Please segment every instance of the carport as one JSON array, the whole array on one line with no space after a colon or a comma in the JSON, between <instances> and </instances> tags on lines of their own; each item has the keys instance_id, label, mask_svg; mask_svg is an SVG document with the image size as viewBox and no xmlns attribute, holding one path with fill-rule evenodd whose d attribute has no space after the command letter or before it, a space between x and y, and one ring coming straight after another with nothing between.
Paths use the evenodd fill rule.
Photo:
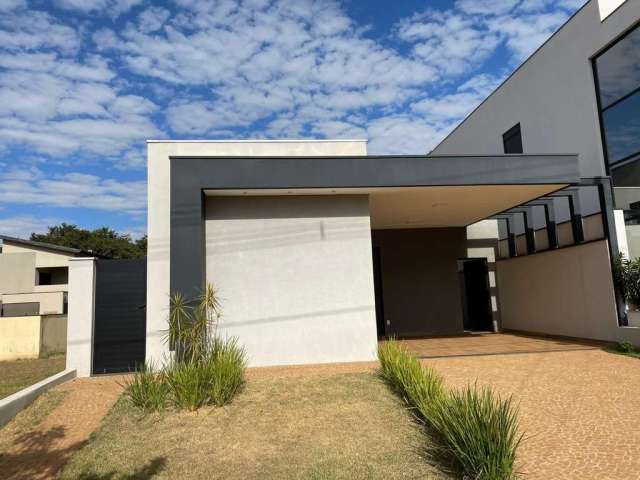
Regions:
<instances>
[{"instance_id":1,"label":"carport","mask_svg":"<svg viewBox=\"0 0 640 480\"><path fill-rule=\"evenodd\" d=\"M225 316L221 328L227 334L237 336L246 347L251 365L264 365L368 360L375 358L377 338L387 336L410 337L459 334L467 330L494 330L503 326L500 315L499 254L501 244L514 238L501 238L500 223L507 223L520 243L514 217L524 208L582 184L576 155L418 156L344 156L305 157L171 156L170 291L197 292L208 280L218 285L225 302ZM610 195L606 181L588 180L606 195ZM482 281L487 295L475 295ZM606 233L608 215L603 215L602 232ZM513 255L519 257L535 253L532 249ZM551 232L552 222L543 227Z\"/></svg>"}]
</instances>

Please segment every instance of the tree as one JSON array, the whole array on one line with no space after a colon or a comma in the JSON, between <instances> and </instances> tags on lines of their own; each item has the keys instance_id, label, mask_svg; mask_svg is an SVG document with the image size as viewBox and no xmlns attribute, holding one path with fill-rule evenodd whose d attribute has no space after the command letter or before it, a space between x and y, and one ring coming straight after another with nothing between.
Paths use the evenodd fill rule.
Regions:
<instances>
[{"instance_id":1,"label":"tree","mask_svg":"<svg viewBox=\"0 0 640 480\"><path fill-rule=\"evenodd\" d=\"M31 233L30 240L79 249L97 256L116 259L126 259L141 258L146 255L147 243L146 235L134 241L129 234L120 234L106 226L93 230L81 229L75 225L63 223L62 224L48 228L48 233L44 234Z\"/></svg>"}]
</instances>

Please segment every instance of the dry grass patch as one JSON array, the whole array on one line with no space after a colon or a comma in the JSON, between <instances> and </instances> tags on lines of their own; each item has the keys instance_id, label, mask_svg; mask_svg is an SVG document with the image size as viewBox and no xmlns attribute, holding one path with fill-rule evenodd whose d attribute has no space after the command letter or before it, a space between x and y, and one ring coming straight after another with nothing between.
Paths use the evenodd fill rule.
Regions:
<instances>
[{"instance_id":1,"label":"dry grass patch","mask_svg":"<svg viewBox=\"0 0 640 480\"><path fill-rule=\"evenodd\" d=\"M9 361L4 361L0 362L0 399L1 399L65 369L65 355L55 355L47 358Z\"/></svg>"},{"instance_id":2,"label":"dry grass patch","mask_svg":"<svg viewBox=\"0 0 640 480\"><path fill-rule=\"evenodd\" d=\"M156 478L290 479L297 478L325 480L344 479L447 478L424 459L425 444L419 430L402 404L372 372L298 376L262 376L250 379L242 393L228 406L220 408L207 407L195 412L171 412L143 417L123 400L119 401L86 447L76 454L61 475L62 479L83 478L135 478L152 475Z\"/></svg>"}]
</instances>

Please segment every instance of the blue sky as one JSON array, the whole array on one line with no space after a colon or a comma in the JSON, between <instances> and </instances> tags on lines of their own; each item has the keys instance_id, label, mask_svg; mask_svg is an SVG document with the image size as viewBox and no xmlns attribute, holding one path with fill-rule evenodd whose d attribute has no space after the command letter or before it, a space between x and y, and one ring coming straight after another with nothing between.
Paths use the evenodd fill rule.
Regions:
<instances>
[{"instance_id":1,"label":"blue sky","mask_svg":"<svg viewBox=\"0 0 640 480\"><path fill-rule=\"evenodd\" d=\"M90 228L106 225L138 237L146 228L146 139L313 138L368 138L370 154L425 153L432 148L584 2L580 0L458 0L454 1L322 0L176 0L165 2L138 0L0 0L0 233L23 236L63 221Z\"/></svg>"}]
</instances>

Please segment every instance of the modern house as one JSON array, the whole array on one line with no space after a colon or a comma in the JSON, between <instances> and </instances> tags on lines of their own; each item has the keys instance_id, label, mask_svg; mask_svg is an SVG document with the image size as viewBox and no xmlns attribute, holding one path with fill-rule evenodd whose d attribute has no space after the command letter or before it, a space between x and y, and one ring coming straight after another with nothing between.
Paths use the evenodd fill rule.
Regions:
<instances>
[{"instance_id":1,"label":"modern house","mask_svg":"<svg viewBox=\"0 0 640 480\"><path fill-rule=\"evenodd\" d=\"M0 359L31 358L50 353L64 351L66 344L66 325L68 282L68 265L69 259L79 256L82 252L76 249L0 235Z\"/></svg>"},{"instance_id":2,"label":"modern house","mask_svg":"<svg viewBox=\"0 0 640 480\"><path fill-rule=\"evenodd\" d=\"M109 289L90 287L102 277L100 262L90 258L71 261L70 285L87 294L75 295L69 307L70 331L67 364L83 376L108 370L96 369L95 350L119 369L146 359L158 363L170 358L170 345L165 341L171 293L196 296L209 281L216 287L222 303L221 334L236 336L245 348L251 366L374 360L379 338L443 335L506 330L640 344L640 328L628 327L628 315L613 282L612 261L620 251L631 257L640 255L634 238L638 206L636 165L640 157L640 56L639 39L640 0L590 0L429 155L368 155L365 140L148 141L148 254L146 266L146 315L130 313L140 337L125 338L133 323L123 322L123 306L110 304ZM123 296L137 281L129 265L118 285ZM126 344L145 344L135 352L140 357L123 358ZM137 296L128 312L141 312ZM94 332L107 332L101 345Z\"/></svg>"}]
</instances>

